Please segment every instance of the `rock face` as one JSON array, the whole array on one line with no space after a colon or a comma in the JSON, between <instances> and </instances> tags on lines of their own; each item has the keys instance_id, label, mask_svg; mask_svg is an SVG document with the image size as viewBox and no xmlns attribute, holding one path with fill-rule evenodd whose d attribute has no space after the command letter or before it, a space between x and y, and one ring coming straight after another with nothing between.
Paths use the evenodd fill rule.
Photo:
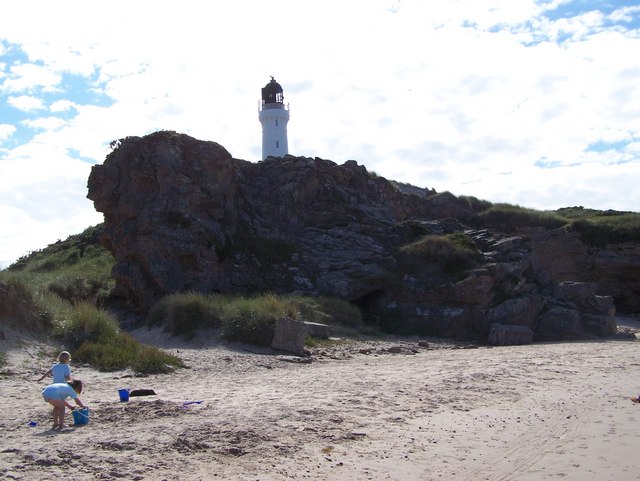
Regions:
<instances>
[{"instance_id":1,"label":"rock face","mask_svg":"<svg viewBox=\"0 0 640 481\"><path fill-rule=\"evenodd\" d=\"M630 274L624 261L614 257L618 272L606 266L611 253L590 252L578 241L572 246L558 233L542 232L535 236L508 235L464 226L474 213L471 203L464 199L431 191L404 193L402 187L372 174L352 160L340 166L328 160L288 156L253 163L233 158L221 145L170 132L159 132L146 136L125 138L90 175L88 196L106 219L102 243L116 258L113 304L141 315L165 294L182 291L237 293L269 292L332 296L355 302L367 318L397 332L440 335L450 337L486 339L491 324L524 326L532 331L534 340L576 338L607 335L615 326L612 294L619 293L624 303L631 298L620 293L628 288L624 277ZM426 238L457 234L470 241L477 255L452 263L449 257L406 248ZM548 245L555 243L571 251L567 259L556 260ZM616 254L633 257L638 266L638 251ZM606 280L602 285L593 282L598 276Z\"/></svg>"}]
</instances>

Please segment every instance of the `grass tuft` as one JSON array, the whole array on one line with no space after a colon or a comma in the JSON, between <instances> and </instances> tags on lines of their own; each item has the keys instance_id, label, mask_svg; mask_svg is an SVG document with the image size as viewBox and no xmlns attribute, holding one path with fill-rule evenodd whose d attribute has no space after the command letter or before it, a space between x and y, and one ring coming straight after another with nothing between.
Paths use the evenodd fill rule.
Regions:
<instances>
[{"instance_id":1,"label":"grass tuft","mask_svg":"<svg viewBox=\"0 0 640 481\"><path fill-rule=\"evenodd\" d=\"M168 331L175 335L182 335L189 340L197 329L217 327L221 325L221 316L225 301L225 296L208 295L192 292L168 295L154 305L147 316L146 321L148 326L161 325Z\"/></svg>"},{"instance_id":2,"label":"grass tuft","mask_svg":"<svg viewBox=\"0 0 640 481\"><path fill-rule=\"evenodd\" d=\"M447 272L452 273L456 273L466 270L480 256L480 252L469 237L461 233L455 233L443 235L428 235L423 237L417 241L402 247L400 251L408 254L418 256L442 265L443 269Z\"/></svg>"},{"instance_id":3,"label":"grass tuft","mask_svg":"<svg viewBox=\"0 0 640 481\"><path fill-rule=\"evenodd\" d=\"M273 338L276 322L279 318L286 317L312 322L324 323L336 326L355 328L363 328L361 313L357 307L345 301L329 298L319 298L288 296L281 296L270 293L254 296L236 296L216 294L209 295L189 293L169 295L158 302L151 310L146 320L148 325L163 325L166 330L189 337L193 335L195 329L217 327L221 326L223 338L230 340L269 347Z\"/></svg>"},{"instance_id":4,"label":"grass tuft","mask_svg":"<svg viewBox=\"0 0 640 481\"><path fill-rule=\"evenodd\" d=\"M297 317L297 310L275 294L268 294L263 296L253 297L234 297L230 303L226 305L222 315L223 335L226 339L258 345L267 346L271 344L274 335L276 320L284 316Z\"/></svg>"},{"instance_id":5,"label":"grass tuft","mask_svg":"<svg viewBox=\"0 0 640 481\"><path fill-rule=\"evenodd\" d=\"M172 367L182 367L182 361L154 347L142 345L129 336L120 332L118 320L108 312L98 307L113 285L110 273L115 259L98 244L102 226L97 226L88 229L83 233L55 243L20 259L8 268L0 272L0 319L10 322L19 328L48 333L59 339L66 349L72 351L74 359L81 362L86 362L101 370L109 370L130 368L143 373L165 372Z\"/></svg>"},{"instance_id":6,"label":"grass tuft","mask_svg":"<svg viewBox=\"0 0 640 481\"><path fill-rule=\"evenodd\" d=\"M517 205L503 204L495 204L487 209L479 213L471 222L476 225L493 228L502 232L515 232L518 228L527 227L540 227L548 229L553 229L564 226L568 223L568 219L559 213L551 211L541 211L522 207Z\"/></svg>"},{"instance_id":7,"label":"grass tuft","mask_svg":"<svg viewBox=\"0 0 640 481\"><path fill-rule=\"evenodd\" d=\"M616 215L601 215L593 217L574 220L569 227L572 230L579 233L583 242L591 246L604 248L609 244L627 242L640 242L640 214L630 213L619 213Z\"/></svg>"},{"instance_id":8,"label":"grass tuft","mask_svg":"<svg viewBox=\"0 0 640 481\"><path fill-rule=\"evenodd\" d=\"M127 334L120 331L117 320L108 312L87 303L81 303L74 306L71 310L69 319L59 325L59 335L74 351L74 358L78 361L88 363L103 371L113 371L130 367L137 372L144 373L159 373L166 372L172 367L183 367L183 363L177 358L154 347L143 345Z\"/></svg>"},{"instance_id":9,"label":"grass tuft","mask_svg":"<svg viewBox=\"0 0 640 481\"><path fill-rule=\"evenodd\" d=\"M90 363L102 371L112 371L121 370L129 367L139 373L148 374L169 372L175 367L184 367L183 362L178 358L153 347L141 344L126 333L117 333L112 337L94 342L83 342L74 353L74 357L77 361Z\"/></svg>"}]
</instances>

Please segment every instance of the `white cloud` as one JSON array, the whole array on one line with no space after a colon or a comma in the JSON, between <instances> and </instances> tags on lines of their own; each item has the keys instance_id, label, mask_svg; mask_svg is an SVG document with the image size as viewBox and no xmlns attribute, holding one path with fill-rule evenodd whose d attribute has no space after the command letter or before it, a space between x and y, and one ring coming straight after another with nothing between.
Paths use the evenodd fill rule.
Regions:
<instances>
[{"instance_id":1,"label":"white cloud","mask_svg":"<svg viewBox=\"0 0 640 481\"><path fill-rule=\"evenodd\" d=\"M14 134L16 130L15 126L14 126L10 124L0 124L0 142L2 142L10 137Z\"/></svg>"},{"instance_id":2,"label":"white cloud","mask_svg":"<svg viewBox=\"0 0 640 481\"><path fill-rule=\"evenodd\" d=\"M19 64L11 66L9 74L6 79L0 87L0 90L11 92L17 92L30 91L36 88L39 88L46 92L51 92L57 89L61 80L61 75L52 71L50 68L34 64Z\"/></svg>"},{"instance_id":3,"label":"white cloud","mask_svg":"<svg viewBox=\"0 0 640 481\"><path fill-rule=\"evenodd\" d=\"M50 178L61 176L79 179L88 177L89 167L86 163L82 163L67 157L65 148L48 145L37 140L39 136L35 140L25 145L11 150L9 154L0 159L0 194L17 189L24 189L28 191L29 186L35 184L43 184Z\"/></svg>"},{"instance_id":4,"label":"white cloud","mask_svg":"<svg viewBox=\"0 0 640 481\"><path fill-rule=\"evenodd\" d=\"M541 14L571 4L566 0L540 3L534 0L461 0L453 2L366 0L312 2L286 1L182 2L179 9L164 1L113 2L98 16L87 2L73 2L64 10L53 2L9 2L0 18L0 35L27 55L29 63L7 64L8 77L0 85L0 93L23 92L30 95L9 97L18 109L36 113L24 125L44 129L31 142L0 154L0 195L15 184L28 191L32 182L44 187L45 180L62 172L84 195L89 164L69 157L68 152L102 163L111 140L164 128L219 142L238 158L256 161L260 154L260 125L256 117L260 89L273 74L285 89L285 100L290 103L289 143L291 154L328 158L339 163L352 158L382 176L422 186L538 208L555 208L572 205L630 210L640 205L640 193L631 182L638 175L640 122L640 37L632 27L640 7L622 7L607 16L582 2L581 14L553 20ZM81 97L64 90L75 83L82 85ZM27 14L37 8L39 16Z\"/></svg>"},{"instance_id":5,"label":"white cloud","mask_svg":"<svg viewBox=\"0 0 640 481\"><path fill-rule=\"evenodd\" d=\"M0 233L0 266L4 267L29 251L39 249L57 240L66 238L102 221L102 215L95 212L91 203L86 197L86 184L91 165L67 156L63 148L56 149L48 144L38 143L37 136L35 141L19 148L13 149L8 156L0 157L0 225L11 226Z\"/></svg>"},{"instance_id":6,"label":"white cloud","mask_svg":"<svg viewBox=\"0 0 640 481\"><path fill-rule=\"evenodd\" d=\"M625 6L617 9L612 12L609 17L612 21L617 22L632 22L634 19L634 14L640 14L640 6Z\"/></svg>"},{"instance_id":7,"label":"white cloud","mask_svg":"<svg viewBox=\"0 0 640 481\"><path fill-rule=\"evenodd\" d=\"M74 109L76 106L75 102L67 100L60 100L53 102L49 107L50 112L65 112Z\"/></svg>"},{"instance_id":8,"label":"white cloud","mask_svg":"<svg viewBox=\"0 0 640 481\"><path fill-rule=\"evenodd\" d=\"M20 257L69 236L81 232L89 226L98 224L103 220L102 215L96 213L91 204L79 195L77 186L66 186L67 189L72 188L75 192L63 198L64 202L60 201L62 196L47 196L37 198L38 202L34 202L22 205L15 199L10 199L11 203L7 203L5 196L0 196L0 223L5 226L11 226L11 229L3 229L0 233L0 269L6 267ZM32 215L48 205L55 206L55 209L45 209L47 213L55 215L35 217ZM57 184L42 186L42 191L50 192L52 188L61 187Z\"/></svg>"},{"instance_id":9,"label":"white cloud","mask_svg":"<svg viewBox=\"0 0 640 481\"><path fill-rule=\"evenodd\" d=\"M13 107L25 112L30 112L38 110L44 109L44 105L41 99L39 98L27 95L22 95L20 96L11 96L7 98L7 103Z\"/></svg>"},{"instance_id":10,"label":"white cloud","mask_svg":"<svg viewBox=\"0 0 640 481\"><path fill-rule=\"evenodd\" d=\"M64 120L57 117L42 117L37 119L31 120L26 120L21 123L31 128L49 130L56 130L68 123Z\"/></svg>"}]
</instances>

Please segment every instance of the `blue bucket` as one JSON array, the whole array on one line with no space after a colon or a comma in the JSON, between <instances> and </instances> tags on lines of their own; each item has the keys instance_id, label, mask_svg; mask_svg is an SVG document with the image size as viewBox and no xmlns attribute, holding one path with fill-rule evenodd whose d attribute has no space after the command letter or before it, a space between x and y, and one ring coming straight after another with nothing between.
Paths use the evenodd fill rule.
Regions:
<instances>
[{"instance_id":1,"label":"blue bucket","mask_svg":"<svg viewBox=\"0 0 640 481\"><path fill-rule=\"evenodd\" d=\"M76 409L72 411L73 421L74 419L74 425L85 425L88 423L89 419L89 409L87 407L80 409Z\"/></svg>"},{"instance_id":2,"label":"blue bucket","mask_svg":"<svg viewBox=\"0 0 640 481\"><path fill-rule=\"evenodd\" d=\"M118 389L118 391L121 403L122 402L128 402L129 400L129 389L123 389L125 388L121 389Z\"/></svg>"}]
</instances>

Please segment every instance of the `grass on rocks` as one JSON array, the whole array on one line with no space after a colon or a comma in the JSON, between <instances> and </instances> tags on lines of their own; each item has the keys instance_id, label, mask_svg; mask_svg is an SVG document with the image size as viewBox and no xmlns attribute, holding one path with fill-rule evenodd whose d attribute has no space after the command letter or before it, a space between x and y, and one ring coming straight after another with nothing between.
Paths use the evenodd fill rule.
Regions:
<instances>
[{"instance_id":1,"label":"grass on rocks","mask_svg":"<svg viewBox=\"0 0 640 481\"><path fill-rule=\"evenodd\" d=\"M283 317L290 317L294 319L356 329L364 327L359 309L345 301L336 299L289 296L281 296L271 293L253 296L237 296L217 294L205 294L189 292L169 295L158 302L151 310L146 320L148 326L162 325L165 330L189 339L193 337L197 329L222 328L222 336L228 340L264 346L269 346L273 338L276 321Z\"/></svg>"}]
</instances>

